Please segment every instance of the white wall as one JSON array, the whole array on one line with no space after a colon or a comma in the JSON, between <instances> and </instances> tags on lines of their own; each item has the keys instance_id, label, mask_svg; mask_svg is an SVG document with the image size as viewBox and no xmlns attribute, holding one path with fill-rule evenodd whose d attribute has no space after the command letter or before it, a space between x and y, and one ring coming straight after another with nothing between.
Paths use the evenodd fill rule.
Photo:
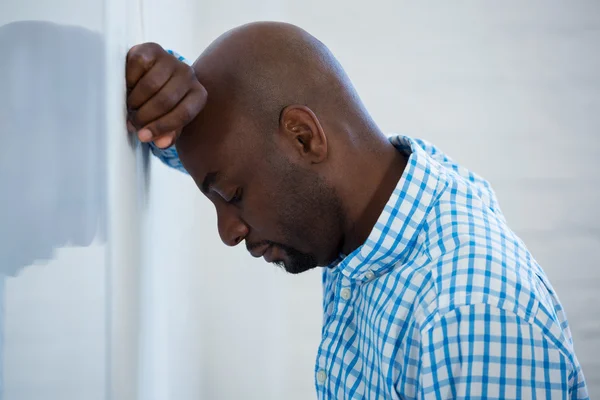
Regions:
<instances>
[{"instance_id":1,"label":"white wall","mask_svg":"<svg viewBox=\"0 0 600 400\"><path fill-rule=\"evenodd\" d=\"M139 324L138 296L142 209L137 204L145 195L142 159L127 140L124 117L124 75L125 51L138 40L124 22L135 24L135 17L123 2L110 0L9 1L0 2L0 130L3 140L0 156L0 261L0 355L1 369L0 398L11 400L137 399Z\"/></svg>"},{"instance_id":2,"label":"white wall","mask_svg":"<svg viewBox=\"0 0 600 400\"><path fill-rule=\"evenodd\" d=\"M0 204L0 283L5 290L0 290L1 370L0 398L8 400L52 399L70 400L81 399L100 400L106 397L107 328L106 299L106 247L104 241L95 234L105 206L106 186L104 171L105 140L99 134L102 118L99 105L105 100L103 82L104 65L96 65L102 59L102 1L96 0L75 3L66 0L47 4L25 1L0 3L0 26L10 22L35 19L78 26L90 30L80 37L53 27L43 31L32 25L12 31L12 38L0 27L0 46L3 57L0 61L0 130L4 143L0 152L0 185L3 189ZM69 108L72 112L67 123L64 118ZM74 7L68 14L62 7ZM90 84L82 85L83 79L90 79ZM74 249L68 244L86 246Z\"/></svg>"},{"instance_id":3,"label":"white wall","mask_svg":"<svg viewBox=\"0 0 600 400\"><path fill-rule=\"evenodd\" d=\"M572 325L576 348L592 393L600 393L600 309L593 305L595 289L600 282L598 247L600 243L599 145L600 111L600 2L452 2L419 3L403 1L260 1L224 0L195 3L190 0L168 8L155 0L146 4L148 38L177 49L192 59L214 38L231 27L254 20L276 19L299 24L328 44L346 68L375 119L385 131L404 133L432 140L460 162L489 179L496 188L502 206L513 228L521 235L549 275L564 304ZM291 277L247 255L243 247L229 250L218 239L214 210L188 179L154 162L152 174L151 210L155 217L152 232L156 241L150 255L161 275L162 292L169 300L168 309L163 310L168 325L162 327L173 351L164 349L170 367L179 372L172 380L189 386L189 375L179 374L185 367L178 361L201 358L201 376L194 376L195 392L209 398L304 399L313 397L313 362L320 335L321 293L319 272ZM182 347L181 337L193 340Z\"/></svg>"}]
</instances>

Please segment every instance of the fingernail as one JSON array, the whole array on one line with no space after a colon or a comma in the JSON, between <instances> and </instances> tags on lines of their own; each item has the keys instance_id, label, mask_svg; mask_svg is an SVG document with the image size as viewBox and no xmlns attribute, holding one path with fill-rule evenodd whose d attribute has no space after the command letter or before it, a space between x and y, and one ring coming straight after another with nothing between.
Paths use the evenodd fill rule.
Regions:
<instances>
[{"instance_id":1,"label":"fingernail","mask_svg":"<svg viewBox=\"0 0 600 400\"><path fill-rule=\"evenodd\" d=\"M167 136L159 138L155 142L156 146L157 146L160 148L164 148L168 147L171 143L171 138Z\"/></svg>"},{"instance_id":2,"label":"fingernail","mask_svg":"<svg viewBox=\"0 0 600 400\"><path fill-rule=\"evenodd\" d=\"M145 128L143 128L138 132L138 136L139 140L143 142L147 142L151 140L152 138L152 133L149 129Z\"/></svg>"}]
</instances>

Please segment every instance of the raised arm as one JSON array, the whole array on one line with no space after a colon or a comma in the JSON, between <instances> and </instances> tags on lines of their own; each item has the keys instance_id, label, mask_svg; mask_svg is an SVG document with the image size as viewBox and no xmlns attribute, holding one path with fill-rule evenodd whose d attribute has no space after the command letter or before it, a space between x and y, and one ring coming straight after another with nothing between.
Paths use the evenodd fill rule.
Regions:
<instances>
[{"instance_id":1,"label":"raised arm","mask_svg":"<svg viewBox=\"0 0 600 400\"><path fill-rule=\"evenodd\" d=\"M191 66L185 58L173 51L164 49L156 43L146 43L132 47L128 53L126 71L127 91L128 125L129 130L137 132L140 141L150 143L153 153L165 164L182 172L187 173L180 161L176 150L173 145L183 128L195 118L202 109L206 103L207 94L205 88L199 83Z\"/></svg>"}]
</instances>

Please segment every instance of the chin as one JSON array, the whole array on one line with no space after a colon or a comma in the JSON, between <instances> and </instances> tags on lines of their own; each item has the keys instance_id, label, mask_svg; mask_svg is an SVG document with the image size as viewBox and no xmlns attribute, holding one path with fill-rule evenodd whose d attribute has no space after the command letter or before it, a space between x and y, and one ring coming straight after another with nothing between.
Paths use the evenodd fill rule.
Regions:
<instances>
[{"instance_id":1,"label":"chin","mask_svg":"<svg viewBox=\"0 0 600 400\"><path fill-rule=\"evenodd\" d=\"M291 274L297 274L316 268L318 265L318 260L312 255L308 253L304 253L293 248L281 245L274 245L265 254L265 260L272 263Z\"/></svg>"},{"instance_id":2,"label":"chin","mask_svg":"<svg viewBox=\"0 0 600 400\"><path fill-rule=\"evenodd\" d=\"M273 262L277 265L283 269L287 272L294 275L302 273L313 269L317 267L319 265L315 264L302 264L288 263L284 261L281 261L277 262Z\"/></svg>"}]
</instances>

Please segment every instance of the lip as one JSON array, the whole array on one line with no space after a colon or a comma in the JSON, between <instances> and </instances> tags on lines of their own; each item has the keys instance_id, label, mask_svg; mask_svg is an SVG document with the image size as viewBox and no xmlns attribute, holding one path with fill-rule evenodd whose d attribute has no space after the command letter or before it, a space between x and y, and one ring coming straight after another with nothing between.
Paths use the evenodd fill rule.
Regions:
<instances>
[{"instance_id":1,"label":"lip","mask_svg":"<svg viewBox=\"0 0 600 400\"><path fill-rule=\"evenodd\" d=\"M269 245L263 254L264 259L267 263L271 263L273 262L275 258L273 252L274 254L274 250L272 246L270 245Z\"/></svg>"},{"instance_id":2,"label":"lip","mask_svg":"<svg viewBox=\"0 0 600 400\"><path fill-rule=\"evenodd\" d=\"M263 246L252 250L250 253L253 257L258 258L262 257L267 251L270 247L268 244Z\"/></svg>"}]
</instances>

